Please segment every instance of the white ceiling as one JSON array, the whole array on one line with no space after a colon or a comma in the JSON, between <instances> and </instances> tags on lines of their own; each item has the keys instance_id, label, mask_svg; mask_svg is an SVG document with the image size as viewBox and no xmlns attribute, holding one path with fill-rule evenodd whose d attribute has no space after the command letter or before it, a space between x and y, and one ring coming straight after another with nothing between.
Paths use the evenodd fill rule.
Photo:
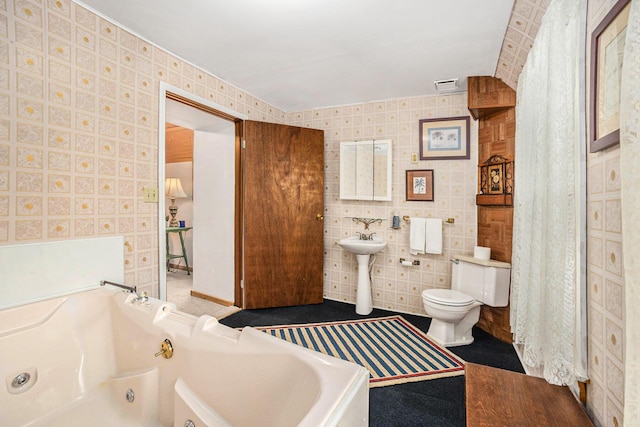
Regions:
<instances>
[{"instance_id":1,"label":"white ceiling","mask_svg":"<svg viewBox=\"0 0 640 427\"><path fill-rule=\"evenodd\" d=\"M466 76L495 75L502 44L515 0L179 0L85 0L79 2L136 34L249 93L287 112L394 98L435 94L434 80L459 78L461 90L466 90Z\"/></svg>"}]
</instances>

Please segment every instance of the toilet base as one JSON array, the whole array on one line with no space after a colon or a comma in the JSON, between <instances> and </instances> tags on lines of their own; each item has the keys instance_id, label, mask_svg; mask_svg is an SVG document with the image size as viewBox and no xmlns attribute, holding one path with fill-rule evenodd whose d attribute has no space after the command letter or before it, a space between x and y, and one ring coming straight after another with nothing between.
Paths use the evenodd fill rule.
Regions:
<instances>
[{"instance_id":1,"label":"toilet base","mask_svg":"<svg viewBox=\"0 0 640 427\"><path fill-rule=\"evenodd\" d=\"M480 313L480 306L472 308L459 322L448 322L433 318L431 319L431 323L427 335L428 337L440 345L446 347L451 347L471 344L474 340L472 333L473 326L478 322Z\"/></svg>"}]
</instances>

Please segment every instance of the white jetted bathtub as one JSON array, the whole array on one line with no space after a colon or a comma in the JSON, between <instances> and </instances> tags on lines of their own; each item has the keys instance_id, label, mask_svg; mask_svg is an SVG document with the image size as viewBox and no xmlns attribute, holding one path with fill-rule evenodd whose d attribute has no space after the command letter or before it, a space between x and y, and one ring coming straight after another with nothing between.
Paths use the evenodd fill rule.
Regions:
<instances>
[{"instance_id":1,"label":"white jetted bathtub","mask_svg":"<svg viewBox=\"0 0 640 427\"><path fill-rule=\"evenodd\" d=\"M136 295L109 288L97 289L0 310L0 426L298 426L368 426L368 372L364 368L293 345L251 328L246 328L241 332L222 325L214 318L207 316L197 318L175 310L173 305L152 299L145 301L136 300ZM173 351L171 358L158 354L165 339L170 341Z\"/></svg>"}]
</instances>

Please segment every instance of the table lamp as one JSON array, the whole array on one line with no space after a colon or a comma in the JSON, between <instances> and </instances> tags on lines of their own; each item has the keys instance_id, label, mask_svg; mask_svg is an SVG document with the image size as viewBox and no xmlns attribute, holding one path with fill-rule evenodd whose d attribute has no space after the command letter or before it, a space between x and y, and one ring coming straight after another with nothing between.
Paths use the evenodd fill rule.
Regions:
<instances>
[{"instance_id":1,"label":"table lamp","mask_svg":"<svg viewBox=\"0 0 640 427\"><path fill-rule=\"evenodd\" d=\"M179 178L167 178L165 182L165 188L166 192L165 195L171 199L171 205L169 206L169 210L171 215L171 219L169 225L171 227L178 227L179 223L176 219L178 208L175 204L175 198L183 198L187 197L181 185L181 182Z\"/></svg>"}]
</instances>

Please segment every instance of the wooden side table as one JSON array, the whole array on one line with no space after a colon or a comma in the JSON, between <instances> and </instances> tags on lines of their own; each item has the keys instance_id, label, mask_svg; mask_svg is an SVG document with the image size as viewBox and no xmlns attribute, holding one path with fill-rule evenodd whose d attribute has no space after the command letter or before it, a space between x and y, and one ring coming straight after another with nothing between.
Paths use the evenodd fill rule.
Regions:
<instances>
[{"instance_id":1,"label":"wooden side table","mask_svg":"<svg viewBox=\"0 0 640 427\"><path fill-rule=\"evenodd\" d=\"M183 233L192 229L194 227L166 227L166 256L167 270L169 270L170 259L183 258L185 262L187 274L190 275L187 253L186 252ZM170 233L178 233L181 244L182 254L171 254L169 248L169 237Z\"/></svg>"}]
</instances>

